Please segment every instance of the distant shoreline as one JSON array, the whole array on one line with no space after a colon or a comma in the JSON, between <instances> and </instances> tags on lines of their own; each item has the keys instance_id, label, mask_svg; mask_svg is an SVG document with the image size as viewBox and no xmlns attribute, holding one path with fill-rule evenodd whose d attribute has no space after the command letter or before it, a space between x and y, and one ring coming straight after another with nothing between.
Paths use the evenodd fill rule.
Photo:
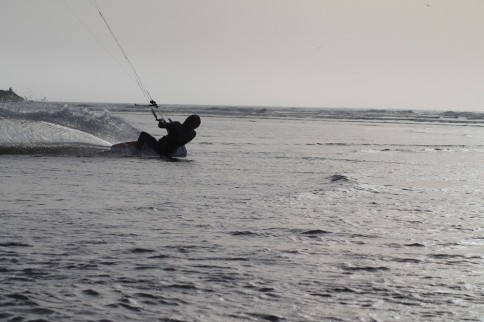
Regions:
<instances>
[{"instance_id":1,"label":"distant shoreline","mask_svg":"<svg viewBox=\"0 0 484 322\"><path fill-rule=\"evenodd\" d=\"M220 109L236 109L259 110L263 109L274 110L289 110L305 112L311 112L319 110L332 110L336 111L347 110L374 112L384 111L405 112L411 112L418 113L427 112L451 114L463 114L470 113L483 114L484 111L478 108L472 108L464 109L458 108L454 109L436 108L415 108L393 107L384 108L380 107L371 108L361 107L348 107L338 106L334 107L294 106L273 106L255 105L213 104L199 104L177 103L160 103L158 107L171 111L174 109L190 109L197 108ZM0 90L0 103L13 102L32 102L75 105L82 107L93 107L97 105L116 106L123 105L121 106L137 108L141 110L149 108L151 106L132 102L106 102L84 101L59 101L55 100L51 101L45 98L42 100L32 100L18 96L15 92ZM7 100L9 101L2 100L2 93L13 93L20 99L17 101Z\"/></svg>"},{"instance_id":2,"label":"distant shoreline","mask_svg":"<svg viewBox=\"0 0 484 322\"><path fill-rule=\"evenodd\" d=\"M0 90L0 102L20 102L25 100L25 99L14 92L12 88L8 89L10 90Z\"/></svg>"}]
</instances>

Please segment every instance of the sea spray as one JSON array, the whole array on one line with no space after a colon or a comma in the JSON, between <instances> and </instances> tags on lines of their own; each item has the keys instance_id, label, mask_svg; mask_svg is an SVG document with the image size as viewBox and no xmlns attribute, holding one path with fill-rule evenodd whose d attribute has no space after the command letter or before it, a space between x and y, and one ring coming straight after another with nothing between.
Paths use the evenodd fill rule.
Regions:
<instances>
[{"instance_id":1,"label":"sea spray","mask_svg":"<svg viewBox=\"0 0 484 322\"><path fill-rule=\"evenodd\" d=\"M34 102L13 103L0 104L0 147L11 152L27 150L43 148L62 147L84 146L89 145L96 146L106 146L116 143L136 139L140 131L124 120L111 114L106 110L94 111L86 107L72 106L67 104Z\"/></svg>"}]
</instances>

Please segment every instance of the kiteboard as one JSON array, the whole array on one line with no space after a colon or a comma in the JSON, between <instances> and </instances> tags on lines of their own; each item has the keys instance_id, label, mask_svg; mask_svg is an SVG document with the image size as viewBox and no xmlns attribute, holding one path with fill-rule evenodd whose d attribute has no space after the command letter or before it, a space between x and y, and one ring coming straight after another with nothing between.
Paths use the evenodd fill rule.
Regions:
<instances>
[{"instance_id":1,"label":"kiteboard","mask_svg":"<svg viewBox=\"0 0 484 322\"><path fill-rule=\"evenodd\" d=\"M112 145L110 151L112 152L126 154L130 155L134 155L138 153L137 148L137 141L131 141L129 142L125 142ZM187 156L187 150L184 145L179 147L176 151L171 157L182 158ZM155 151L145 144L141 150L141 154L147 156L159 156Z\"/></svg>"}]
</instances>

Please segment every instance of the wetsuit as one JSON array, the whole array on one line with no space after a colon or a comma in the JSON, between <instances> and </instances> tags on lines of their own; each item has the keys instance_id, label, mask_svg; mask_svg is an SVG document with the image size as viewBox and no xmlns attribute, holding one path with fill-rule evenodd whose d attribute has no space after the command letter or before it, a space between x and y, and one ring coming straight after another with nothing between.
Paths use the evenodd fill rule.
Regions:
<instances>
[{"instance_id":1,"label":"wetsuit","mask_svg":"<svg viewBox=\"0 0 484 322\"><path fill-rule=\"evenodd\" d=\"M156 138L145 132L141 133L138 139L137 149L141 150L145 143L155 151L161 156L169 157L175 153L178 147L182 146L188 143L195 138L196 134L196 130L188 130L179 122L175 121L175 122L166 123L163 127L161 121L158 126L161 128L165 127L169 133L157 141Z\"/></svg>"}]
</instances>

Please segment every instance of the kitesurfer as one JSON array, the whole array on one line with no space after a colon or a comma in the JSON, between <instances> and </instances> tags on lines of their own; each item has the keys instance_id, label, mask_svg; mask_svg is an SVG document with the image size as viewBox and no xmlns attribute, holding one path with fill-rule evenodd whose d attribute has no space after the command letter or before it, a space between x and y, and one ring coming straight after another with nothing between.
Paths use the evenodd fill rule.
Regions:
<instances>
[{"instance_id":1,"label":"kitesurfer","mask_svg":"<svg viewBox=\"0 0 484 322\"><path fill-rule=\"evenodd\" d=\"M169 133L158 140L146 132L141 133L138 139L137 150L141 151L145 143L162 157L171 157L176 152L177 148L186 144L193 140L196 135L195 129L199 127L201 121L199 115L191 115L182 123L175 121L166 122L163 118L158 120L158 128L165 128Z\"/></svg>"}]
</instances>

